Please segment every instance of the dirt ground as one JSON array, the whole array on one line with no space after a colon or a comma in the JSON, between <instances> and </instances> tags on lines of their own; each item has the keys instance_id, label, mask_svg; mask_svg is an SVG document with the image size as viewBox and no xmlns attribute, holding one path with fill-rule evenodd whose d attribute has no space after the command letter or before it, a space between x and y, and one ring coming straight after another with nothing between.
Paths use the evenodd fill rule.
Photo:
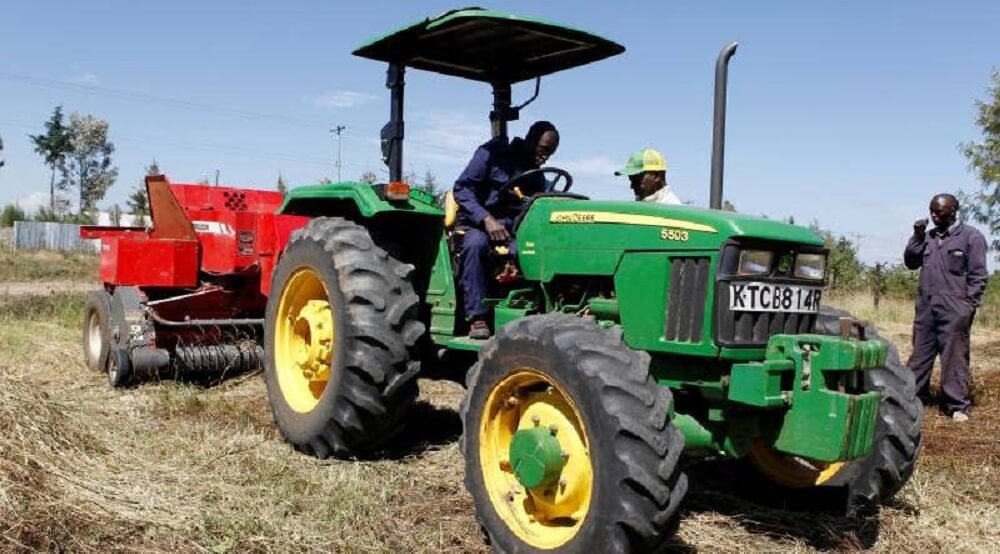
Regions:
<instances>
[{"instance_id":1,"label":"dirt ground","mask_svg":"<svg viewBox=\"0 0 1000 554\"><path fill-rule=\"evenodd\" d=\"M51 294L63 292L86 292L100 289L100 285L95 283L74 281L56 280L54 281L28 282L4 282L0 281L0 296L18 296Z\"/></svg>"},{"instance_id":2,"label":"dirt ground","mask_svg":"<svg viewBox=\"0 0 1000 554\"><path fill-rule=\"evenodd\" d=\"M83 365L77 324L71 317L58 321L25 317L0 321L0 551L155 552L164 550L226 552L487 552L473 515L472 501L462 486L463 464L456 443L461 428L456 409L464 390L455 383L421 381L421 400L410 428L383 459L371 461L320 461L295 453L281 441L271 419L260 374L242 376L210 387L164 380L125 390L109 390L102 375L89 372ZM899 496L872 518L852 519L766 508L736 494L725 466L707 465L691 467L692 488L673 549L684 552L798 552L870 550L876 552L998 552L1000 530L1000 330L975 329L973 357L978 405L969 424L957 425L929 410L925 423L925 448L915 475ZM908 354L909 330L905 323L890 323L882 329Z\"/></svg>"}]
</instances>

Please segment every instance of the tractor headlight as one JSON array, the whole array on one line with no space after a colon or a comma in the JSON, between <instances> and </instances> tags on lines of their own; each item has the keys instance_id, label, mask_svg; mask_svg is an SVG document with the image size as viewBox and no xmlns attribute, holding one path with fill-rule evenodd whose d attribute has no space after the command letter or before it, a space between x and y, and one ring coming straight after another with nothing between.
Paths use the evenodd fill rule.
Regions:
<instances>
[{"instance_id":1,"label":"tractor headlight","mask_svg":"<svg viewBox=\"0 0 1000 554\"><path fill-rule=\"evenodd\" d=\"M798 254L795 260L793 276L797 278L816 280L822 280L825 274L826 256L822 254Z\"/></svg>"},{"instance_id":2,"label":"tractor headlight","mask_svg":"<svg viewBox=\"0 0 1000 554\"><path fill-rule=\"evenodd\" d=\"M741 250L737 273L740 275L769 275L773 266L774 253L770 251L762 250Z\"/></svg>"}]
</instances>

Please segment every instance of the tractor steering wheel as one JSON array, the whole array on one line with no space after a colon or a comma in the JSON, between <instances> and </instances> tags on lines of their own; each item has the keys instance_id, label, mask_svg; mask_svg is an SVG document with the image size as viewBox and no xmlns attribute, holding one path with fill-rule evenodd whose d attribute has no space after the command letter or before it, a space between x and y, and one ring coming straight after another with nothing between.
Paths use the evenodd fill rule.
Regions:
<instances>
[{"instance_id":1,"label":"tractor steering wheel","mask_svg":"<svg viewBox=\"0 0 1000 554\"><path fill-rule=\"evenodd\" d=\"M553 174L556 176L550 181L546 180L546 188L542 192L551 192L564 193L569 191L573 183L573 177L563 168L551 167L543 167L526 171L508 180L500 190L501 194L512 191L517 184L537 175ZM566 180L562 190L556 190L556 187L560 180Z\"/></svg>"}]
</instances>

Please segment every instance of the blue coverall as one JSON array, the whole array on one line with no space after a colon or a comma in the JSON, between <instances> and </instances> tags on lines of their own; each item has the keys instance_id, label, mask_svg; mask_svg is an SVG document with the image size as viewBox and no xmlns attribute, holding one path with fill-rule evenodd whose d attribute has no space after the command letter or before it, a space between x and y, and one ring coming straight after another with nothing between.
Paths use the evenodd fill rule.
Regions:
<instances>
[{"instance_id":1,"label":"blue coverall","mask_svg":"<svg viewBox=\"0 0 1000 554\"><path fill-rule=\"evenodd\" d=\"M913 327L913 350L907 365L914 372L918 395L928 398L931 372L935 357L940 354L942 407L945 412L966 411L970 408L969 391L970 329L987 283L986 240L979 230L957 222L945 233L935 228L926 233L923 238L911 237L904 251L904 263L910 269L920 269L919 284Z\"/></svg>"},{"instance_id":2,"label":"blue coverall","mask_svg":"<svg viewBox=\"0 0 1000 554\"><path fill-rule=\"evenodd\" d=\"M512 178L530 168L524 160L530 157L518 153L526 147L521 139L517 138L509 143L502 137L497 137L482 145L477 149L468 165L455 182L453 194L459 206L457 223L459 240L458 252L459 268L459 286L463 295L462 301L465 317L468 321L486 320L490 310L483 302L487 294L493 258L489 237L485 231L483 222L487 215L491 215L504 225L513 238L513 222L524 207L524 202L510 193L501 194L500 189ZM544 190L544 179L541 175L516 185L526 197ZM511 256L516 256L516 242L512 239L509 245Z\"/></svg>"}]
</instances>

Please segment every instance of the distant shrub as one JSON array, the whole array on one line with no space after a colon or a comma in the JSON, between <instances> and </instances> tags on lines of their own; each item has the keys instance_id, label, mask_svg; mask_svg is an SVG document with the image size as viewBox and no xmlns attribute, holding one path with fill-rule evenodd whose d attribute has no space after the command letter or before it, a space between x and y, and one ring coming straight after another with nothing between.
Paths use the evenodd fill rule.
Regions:
<instances>
[{"instance_id":1,"label":"distant shrub","mask_svg":"<svg viewBox=\"0 0 1000 554\"><path fill-rule=\"evenodd\" d=\"M23 221L26 217L25 211L15 204L6 204L0 214L0 227L6 228L8 227L12 227L15 221Z\"/></svg>"}]
</instances>

